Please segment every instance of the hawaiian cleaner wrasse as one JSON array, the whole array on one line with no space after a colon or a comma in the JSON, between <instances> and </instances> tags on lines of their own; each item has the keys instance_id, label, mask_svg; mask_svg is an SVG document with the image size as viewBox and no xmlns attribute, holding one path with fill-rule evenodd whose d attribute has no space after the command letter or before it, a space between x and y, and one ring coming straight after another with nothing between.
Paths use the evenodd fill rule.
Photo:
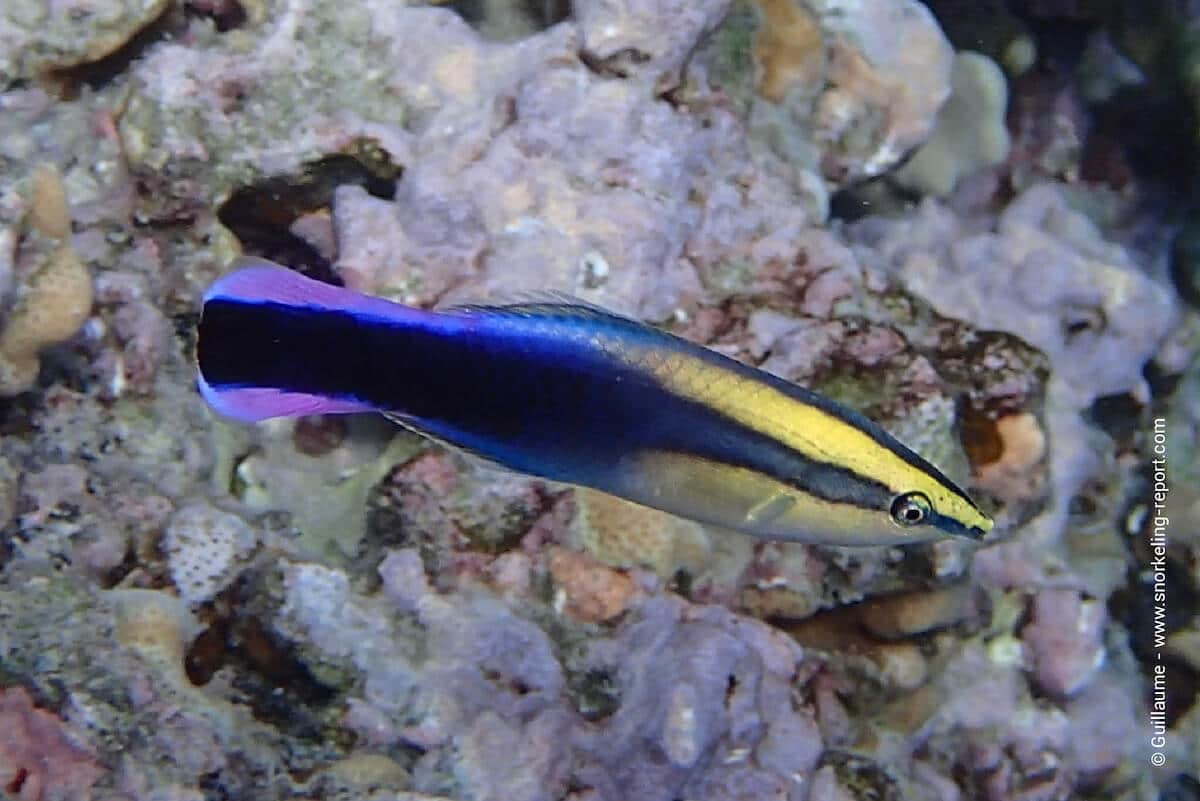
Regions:
<instances>
[{"instance_id":1,"label":"hawaiian cleaner wrasse","mask_svg":"<svg viewBox=\"0 0 1200 801\"><path fill-rule=\"evenodd\" d=\"M322 413L380 411L405 426L519 472L596 489L681 516L766 538L844 545L908 543L948 535L979 539L993 524L953 482L870 420L810 391L649 326L581 303L538 302L424 311L314 281L269 262L247 259L206 293L198 337L199 388L207 402L221 414L244 421Z\"/></svg>"}]
</instances>

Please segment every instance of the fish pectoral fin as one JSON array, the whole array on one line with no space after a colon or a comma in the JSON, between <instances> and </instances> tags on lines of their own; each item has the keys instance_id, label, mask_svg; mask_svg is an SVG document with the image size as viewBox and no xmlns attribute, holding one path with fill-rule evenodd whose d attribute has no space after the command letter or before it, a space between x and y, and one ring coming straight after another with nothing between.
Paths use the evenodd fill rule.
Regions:
<instances>
[{"instance_id":1,"label":"fish pectoral fin","mask_svg":"<svg viewBox=\"0 0 1200 801\"><path fill-rule=\"evenodd\" d=\"M777 492L767 496L752 506L745 515L745 524L752 526L759 526L769 524L786 513L795 505L796 501L794 497L784 492Z\"/></svg>"}]
</instances>

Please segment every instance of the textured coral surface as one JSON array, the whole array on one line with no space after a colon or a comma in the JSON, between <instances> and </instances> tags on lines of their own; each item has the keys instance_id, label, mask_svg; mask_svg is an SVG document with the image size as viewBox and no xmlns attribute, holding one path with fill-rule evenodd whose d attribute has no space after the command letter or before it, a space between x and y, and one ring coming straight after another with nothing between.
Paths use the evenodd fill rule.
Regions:
<instances>
[{"instance_id":1,"label":"textured coral surface","mask_svg":"<svg viewBox=\"0 0 1200 801\"><path fill-rule=\"evenodd\" d=\"M323 798L377 801L712 801L1200 799L1200 397L1199 37L1196 3L909 0L456 0L0 0L0 798L126 801ZM998 523L987 539L859 549L758 541L585 491L513 475L369 416L313 417L242 426L214 417L194 389L193 346L200 294L239 253L268 257L314 277L424 307L550 291L605 305L817 390L872 417L969 489Z\"/></svg>"}]
</instances>

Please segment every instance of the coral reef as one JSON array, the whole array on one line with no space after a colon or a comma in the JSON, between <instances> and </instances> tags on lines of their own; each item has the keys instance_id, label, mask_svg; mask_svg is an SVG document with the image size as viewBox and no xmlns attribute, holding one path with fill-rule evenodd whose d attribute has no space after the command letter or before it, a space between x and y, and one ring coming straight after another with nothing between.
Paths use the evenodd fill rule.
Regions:
<instances>
[{"instance_id":1,"label":"coral reef","mask_svg":"<svg viewBox=\"0 0 1200 801\"><path fill-rule=\"evenodd\" d=\"M1200 527L1200 324L1196 309L1194 21L1176 4L1021 2L766 0L392 3L319 0L15 2L0 8L0 795L24 799L350 798L377 801L615 801L619 799L1162 799L1194 796L1200 735ZM215 419L194 391L193 338L200 294L238 253L268 256L312 276L426 307L550 290L612 307L859 408L962 484L998 522L986 541L859 549L757 541L587 492L497 470L368 416L312 417L246 427ZM1169 602L1161 615L1153 593L1165 581Z\"/></svg>"}]
</instances>

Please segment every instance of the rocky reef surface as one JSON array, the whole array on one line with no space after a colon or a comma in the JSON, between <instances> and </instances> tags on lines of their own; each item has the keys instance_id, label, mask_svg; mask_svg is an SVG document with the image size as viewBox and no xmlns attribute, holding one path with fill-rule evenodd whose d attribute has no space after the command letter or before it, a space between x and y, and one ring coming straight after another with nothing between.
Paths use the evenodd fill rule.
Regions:
<instances>
[{"instance_id":1,"label":"rocky reef surface","mask_svg":"<svg viewBox=\"0 0 1200 801\"><path fill-rule=\"evenodd\" d=\"M1200 227L1197 202L1200 24L1192 4L805 0L634 0L403 2L392 0L9 0L0 9L0 796L30 801L336 798L381 801L590 801L924 799L1200 799L1200 317ZM326 417L240 427L213 417L195 392L192 353L199 295L238 252L264 255L318 278L425 307L553 289L633 315L860 408L972 490L999 522L986 542L853 549L756 541L586 492L496 471L369 417Z\"/></svg>"}]
</instances>

